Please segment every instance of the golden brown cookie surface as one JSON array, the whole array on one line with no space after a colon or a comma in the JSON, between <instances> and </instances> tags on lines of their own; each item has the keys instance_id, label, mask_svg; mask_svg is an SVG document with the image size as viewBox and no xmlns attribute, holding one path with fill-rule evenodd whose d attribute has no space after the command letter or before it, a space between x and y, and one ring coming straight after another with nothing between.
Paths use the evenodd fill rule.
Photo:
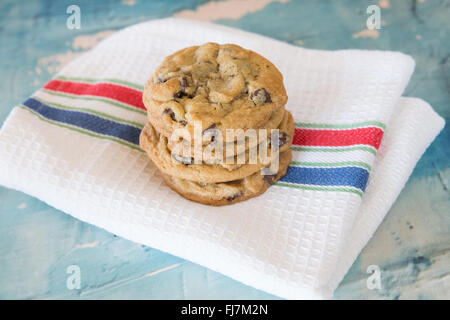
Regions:
<instances>
[{"instance_id":1,"label":"golden brown cookie surface","mask_svg":"<svg viewBox=\"0 0 450 320\"><path fill-rule=\"evenodd\" d=\"M262 153L268 157L260 157L258 149L253 154L249 151L245 151L242 158L235 157L227 158L220 158L227 161L197 162L191 157L180 156L174 153L168 148L168 139L163 135L159 134L151 124L147 123L140 135L140 147L144 150L160 171L171 176L183 179L205 183L210 183L223 182L241 179L256 172L270 163L272 150L268 144L263 146L268 148ZM286 124L285 131L279 131L279 151L283 151L288 150L292 142L294 131L294 126L292 116L286 110L286 121L282 122Z\"/></svg>"},{"instance_id":2,"label":"golden brown cookie surface","mask_svg":"<svg viewBox=\"0 0 450 320\"><path fill-rule=\"evenodd\" d=\"M204 129L213 126L222 132L225 141L234 141L224 133L226 129L255 129L262 128L273 129L278 127L283 115L282 111L287 101L287 97L283 82L283 77L276 67L268 60L254 52L232 44L219 45L215 43L207 43L201 46L196 46L183 49L166 58L145 86L143 97L144 103L148 111L148 118L157 131L168 137L172 134L174 129L186 127L192 133L194 122L200 122Z\"/></svg>"},{"instance_id":3,"label":"golden brown cookie surface","mask_svg":"<svg viewBox=\"0 0 450 320\"><path fill-rule=\"evenodd\" d=\"M242 179L228 182L218 183L200 183L178 178L164 174L163 177L167 184L178 193L187 199L205 204L217 206L226 205L242 201L259 195L265 192L269 186L285 175L292 157L291 149L280 154L279 167L279 171L273 175L263 175L258 171Z\"/></svg>"},{"instance_id":4,"label":"golden brown cookie surface","mask_svg":"<svg viewBox=\"0 0 450 320\"><path fill-rule=\"evenodd\" d=\"M206 136L206 139L213 140L207 145L199 144L195 145L188 140L176 139L168 139L168 147L173 154L184 157L196 158L196 155L201 155L202 160L218 163L224 163L227 157L233 157L244 152L249 152L253 151L259 147L262 148L261 141L265 141L270 145L270 137L269 133L273 130L264 129L260 129L248 132L245 139L239 140L237 142L221 143L220 137L214 136L217 132L215 128L211 128L201 138ZM290 112L284 109L284 116L277 129L279 130L279 152L283 152L290 147L289 143L293 136L294 132L294 121ZM215 152L215 148L219 148L219 143L221 152ZM213 152L206 152L209 148ZM173 134L172 138L176 138Z\"/></svg>"}]
</instances>

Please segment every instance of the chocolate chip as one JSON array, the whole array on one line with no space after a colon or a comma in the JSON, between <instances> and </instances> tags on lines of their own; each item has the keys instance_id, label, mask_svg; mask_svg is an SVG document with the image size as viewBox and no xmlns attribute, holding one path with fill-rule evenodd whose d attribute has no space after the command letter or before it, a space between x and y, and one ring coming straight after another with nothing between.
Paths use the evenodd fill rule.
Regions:
<instances>
[{"instance_id":1,"label":"chocolate chip","mask_svg":"<svg viewBox=\"0 0 450 320\"><path fill-rule=\"evenodd\" d=\"M203 130L202 134L203 136L206 132L207 131L213 129L215 129L217 127L215 123L209 126L209 127L204 130Z\"/></svg>"},{"instance_id":2,"label":"chocolate chip","mask_svg":"<svg viewBox=\"0 0 450 320\"><path fill-rule=\"evenodd\" d=\"M274 175L264 175L263 179L265 179L263 180L269 184L273 184L275 178L277 174L272 174Z\"/></svg>"},{"instance_id":3,"label":"chocolate chip","mask_svg":"<svg viewBox=\"0 0 450 320\"><path fill-rule=\"evenodd\" d=\"M237 194L235 194L231 196L229 196L226 198L228 201L232 201L236 199L241 196L243 195L239 193Z\"/></svg>"},{"instance_id":4,"label":"chocolate chip","mask_svg":"<svg viewBox=\"0 0 450 320\"><path fill-rule=\"evenodd\" d=\"M279 147L280 147L287 143L288 138L288 134L284 132L281 132L279 136L279 144L278 142Z\"/></svg>"},{"instance_id":5,"label":"chocolate chip","mask_svg":"<svg viewBox=\"0 0 450 320\"><path fill-rule=\"evenodd\" d=\"M272 103L271 96L264 88L260 88L260 89L255 90L251 95L250 97L253 102L258 103Z\"/></svg>"},{"instance_id":6,"label":"chocolate chip","mask_svg":"<svg viewBox=\"0 0 450 320\"><path fill-rule=\"evenodd\" d=\"M189 165L193 163L194 161L195 160L191 157L183 157L176 154L172 154L172 157L177 161L186 165Z\"/></svg>"},{"instance_id":7,"label":"chocolate chip","mask_svg":"<svg viewBox=\"0 0 450 320\"><path fill-rule=\"evenodd\" d=\"M187 78L186 77L182 77L181 79L180 77L180 82L181 92L182 90L183 94L188 86Z\"/></svg>"},{"instance_id":8,"label":"chocolate chip","mask_svg":"<svg viewBox=\"0 0 450 320\"><path fill-rule=\"evenodd\" d=\"M162 113L162 117L164 114L168 114L174 122L175 121L176 121L180 123L181 125L186 126L187 122L184 120L180 120L178 121L175 116L175 114L171 108L166 108Z\"/></svg>"},{"instance_id":9,"label":"chocolate chip","mask_svg":"<svg viewBox=\"0 0 450 320\"><path fill-rule=\"evenodd\" d=\"M216 124L213 124L209 126L209 127L204 130L203 129L202 135L206 135L204 134L209 133L211 135L211 139L210 143L211 143L215 142L216 138L216 134L217 135L219 134Z\"/></svg>"},{"instance_id":10,"label":"chocolate chip","mask_svg":"<svg viewBox=\"0 0 450 320\"><path fill-rule=\"evenodd\" d=\"M174 122L175 121L176 121L175 115L172 109L168 108L166 108L162 113L162 117L164 114L168 114Z\"/></svg>"},{"instance_id":11,"label":"chocolate chip","mask_svg":"<svg viewBox=\"0 0 450 320\"><path fill-rule=\"evenodd\" d=\"M181 98L187 95L186 93L186 89L188 86L188 82L186 77L182 77L180 78L179 78L181 90L177 92L174 94L174 98Z\"/></svg>"},{"instance_id":12,"label":"chocolate chip","mask_svg":"<svg viewBox=\"0 0 450 320\"><path fill-rule=\"evenodd\" d=\"M186 94L182 91L183 90L179 91L174 94L174 98L181 98Z\"/></svg>"}]
</instances>

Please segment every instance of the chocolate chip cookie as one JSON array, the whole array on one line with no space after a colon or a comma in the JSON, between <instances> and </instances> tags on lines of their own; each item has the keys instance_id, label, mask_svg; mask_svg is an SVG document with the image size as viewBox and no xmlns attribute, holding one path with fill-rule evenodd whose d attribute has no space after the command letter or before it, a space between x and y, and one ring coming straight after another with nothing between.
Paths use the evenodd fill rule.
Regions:
<instances>
[{"instance_id":1,"label":"chocolate chip cookie","mask_svg":"<svg viewBox=\"0 0 450 320\"><path fill-rule=\"evenodd\" d=\"M274 182L285 174L292 156L290 148L294 134L294 122L292 116L285 108L287 97L282 75L271 62L254 52L233 44L206 43L200 46L189 47L178 51L164 59L144 88L143 101L147 109L148 122L142 131L140 137L140 146L159 169L168 185L186 198L206 204L215 205L223 205L238 202L261 194ZM263 175L263 168L265 173L269 167L269 175Z\"/></svg>"},{"instance_id":2,"label":"chocolate chip cookie","mask_svg":"<svg viewBox=\"0 0 450 320\"><path fill-rule=\"evenodd\" d=\"M157 69L144 88L143 100L148 112L148 118L157 131L170 138L175 128L186 128L193 135L193 127L195 122L200 123L203 129L213 127L221 131L225 142L235 141L236 137L226 135L225 129L257 129L261 128L272 129L277 128L283 117L283 111L287 98L282 76L278 69L268 60L256 53L233 44L220 45L215 43L207 43L203 45L185 48L167 57Z\"/></svg>"},{"instance_id":3,"label":"chocolate chip cookie","mask_svg":"<svg viewBox=\"0 0 450 320\"><path fill-rule=\"evenodd\" d=\"M220 137L216 136L217 132L215 128L210 128L202 132L202 137L206 136L210 141L208 145L199 144L195 145L186 140L178 139L173 135L168 140L168 148L171 150L172 154L183 157L189 157L195 159L197 155L201 155L201 160L209 162L222 163L226 162L226 157L230 157L236 156L243 152L249 152L253 149L258 148L258 144L267 136L266 143L270 144L270 131L265 129L253 131L254 135L251 139L247 138L239 141L240 147L237 142L222 143L220 148L222 152L215 152L221 142ZM290 112L284 109L284 116L277 129L279 130L279 152L283 152L290 147L289 142L293 135L294 129L294 121ZM207 148L211 148L212 152L204 152ZM260 145L261 149L264 146Z\"/></svg>"},{"instance_id":4,"label":"chocolate chip cookie","mask_svg":"<svg viewBox=\"0 0 450 320\"><path fill-rule=\"evenodd\" d=\"M279 165L279 171L272 175L263 175L258 171L242 179L238 180L220 183L201 183L187 180L168 175L163 173L163 177L166 182L171 188L184 197L191 200L205 204L217 206L226 205L242 201L259 195L265 192L269 186L285 175L292 157L291 149L280 154Z\"/></svg>"},{"instance_id":5,"label":"chocolate chip cookie","mask_svg":"<svg viewBox=\"0 0 450 320\"><path fill-rule=\"evenodd\" d=\"M263 145L266 157L261 158L256 150L253 155L249 150L241 157L235 156L231 158L221 158L216 161L210 162L206 161L200 162L189 156L182 156L172 153L168 146L168 137L158 133L150 123L147 123L140 135L140 147L145 151L161 172L179 178L197 182L208 183L226 182L241 179L254 173L260 169L270 164L272 148L269 144ZM281 152L288 150L292 142L294 131L294 125L292 115L286 110L286 120L282 122L284 126L279 132L278 147ZM257 160L252 162L251 160Z\"/></svg>"}]
</instances>

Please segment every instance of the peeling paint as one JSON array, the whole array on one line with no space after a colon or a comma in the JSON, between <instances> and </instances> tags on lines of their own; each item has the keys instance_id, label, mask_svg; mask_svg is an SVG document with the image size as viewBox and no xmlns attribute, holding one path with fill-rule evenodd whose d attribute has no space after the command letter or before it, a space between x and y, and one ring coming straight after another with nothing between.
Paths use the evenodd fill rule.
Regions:
<instances>
[{"instance_id":1,"label":"peeling paint","mask_svg":"<svg viewBox=\"0 0 450 320\"><path fill-rule=\"evenodd\" d=\"M184 18L205 21L212 21L220 19L233 19L235 20L240 18L247 14L255 12L262 9L269 4L273 2L287 3L291 0L226 0L220 2L210 1L200 6L195 10L184 10L174 14L174 17Z\"/></svg>"},{"instance_id":2,"label":"peeling paint","mask_svg":"<svg viewBox=\"0 0 450 320\"><path fill-rule=\"evenodd\" d=\"M23 210L21 209L25 209L27 205L25 204L27 203L22 203L20 204L19 204L17 208Z\"/></svg>"},{"instance_id":3,"label":"peeling paint","mask_svg":"<svg viewBox=\"0 0 450 320\"><path fill-rule=\"evenodd\" d=\"M57 54L45 57L42 58L38 60L38 67L39 69L44 68L46 69L48 73L52 74L57 72L75 58L81 55L84 52L74 52L70 50L65 53Z\"/></svg>"},{"instance_id":4,"label":"peeling paint","mask_svg":"<svg viewBox=\"0 0 450 320\"><path fill-rule=\"evenodd\" d=\"M372 30L366 29L352 35L352 37L356 39L359 38L369 38L376 39L379 37L379 33L378 30L374 29Z\"/></svg>"},{"instance_id":5,"label":"peeling paint","mask_svg":"<svg viewBox=\"0 0 450 320\"><path fill-rule=\"evenodd\" d=\"M77 244L76 243L75 248L91 248L96 247L99 243L98 239L97 241L92 242L83 244Z\"/></svg>"},{"instance_id":6,"label":"peeling paint","mask_svg":"<svg viewBox=\"0 0 450 320\"><path fill-rule=\"evenodd\" d=\"M167 271L177 267L181 265L179 264L174 264L169 266L150 272L145 274L145 277L150 277L165 271Z\"/></svg>"},{"instance_id":7,"label":"peeling paint","mask_svg":"<svg viewBox=\"0 0 450 320\"><path fill-rule=\"evenodd\" d=\"M82 49L84 50L92 48L97 45L99 41L109 36L115 32L114 30L106 30L90 35L84 35L78 36L73 39L72 45L73 49Z\"/></svg>"},{"instance_id":8,"label":"peeling paint","mask_svg":"<svg viewBox=\"0 0 450 320\"><path fill-rule=\"evenodd\" d=\"M75 50L69 50L65 53L62 53L44 57L38 60L38 64L35 69L35 71L39 76L42 72L42 69L45 69L48 73L53 74L57 72L63 68L67 64L75 58L82 54L85 51L94 47L103 39L109 36L115 32L114 30L106 30L90 35L83 35L75 37L72 42L72 48Z\"/></svg>"},{"instance_id":9,"label":"peeling paint","mask_svg":"<svg viewBox=\"0 0 450 320\"><path fill-rule=\"evenodd\" d=\"M388 0L379 0L378 3L379 7L383 9L388 9L390 6L390 1Z\"/></svg>"},{"instance_id":10,"label":"peeling paint","mask_svg":"<svg viewBox=\"0 0 450 320\"><path fill-rule=\"evenodd\" d=\"M122 0L122 4L128 6L134 6L136 4L136 0Z\"/></svg>"}]
</instances>

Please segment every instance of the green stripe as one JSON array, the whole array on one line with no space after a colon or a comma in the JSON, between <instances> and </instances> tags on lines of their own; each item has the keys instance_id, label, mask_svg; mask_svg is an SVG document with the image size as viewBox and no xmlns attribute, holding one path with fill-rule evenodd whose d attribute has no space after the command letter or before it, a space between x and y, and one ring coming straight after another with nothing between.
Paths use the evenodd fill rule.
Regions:
<instances>
[{"instance_id":1,"label":"green stripe","mask_svg":"<svg viewBox=\"0 0 450 320\"><path fill-rule=\"evenodd\" d=\"M147 113L143 110L139 109L127 106L127 105L118 102L107 98L98 97L94 96L81 96L64 93L56 92L46 89L40 89L44 92L53 95L67 98L74 99L92 101L99 101L118 107L128 111L130 111L145 115Z\"/></svg>"},{"instance_id":2,"label":"green stripe","mask_svg":"<svg viewBox=\"0 0 450 320\"><path fill-rule=\"evenodd\" d=\"M116 122L133 125L134 126L141 129L145 126L143 124L136 122L127 120L117 117L101 112L91 109L87 108L75 107L64 105L57 103L47 101L35 96L33 98L45 104L58 108L68 110L81 111L102 117Z\"/></svg>"},{"instance_id":3,"label":"green stripe","mask_svg":"<svg viewBox=\"0 0 450 320\"><path fill-rule=\"evenodd\" d=\"M291 161L291 164L300 166L313 167L334 167L353 166L357 166L362 167L370 171L372 167L368 164L363 162L355 161L347 161L331 163L321 162L305 162Z\"/></svg>"},{"instance_id":4,"label":"green stripe","mask_svg":"<svg viewBox=\"0 0 450 320\"><path fill-rule=\"evenodd\" d=\"M144 86L127 81L118 79L110 79L112 78L104 79L98 79L86 78L72 77L60 76L56 76L55 79L57 79L65 81L86 82L87 83L111 83L123 85L142 91L143 91L144 87Z\"/></svg>"},{"instance_id":5,"label":"green stripe","mask_svg":"<svg viewBox=\"0 0 450 320\"><path fill-rule=\"evenodd\" d=\"M120 143L120 144L124 145L141 152L145 152L142 150L137 146L116 138L108 136L98 134L76 127L47 119L38 113L23 105L19 105L18 107L27 110L38 117L41 120L54 125L71 130L94 137L108 140Z\"/></svg>"},{"instance_id":6,"label":"green stripe","mask_svg":"<svg viewBox=\"0 0 450 320\"><path fill-rule=\"evenodd\" d=\"M373 126L381 127L384 131L386 129L386 125L384 123L377 121L367 121L369 122L365 122L350 124L327 124L307 123L295 122L295 126L300 127L307 128L328 129L349 129L362 127Z\"/></svg>"},{"instance_id":7,"label":"green stripe","mask_svg":"<svg viewBox=\"0 0 450 320\"><path fill-rule=\"evenodd\" d=\"M350 188L336 187L329 187L313 186L309 186L293 184L288 184L280 182L276 182L275 185L279 186L292 188L299 189L317 191L322 191L343 192L354 193L362 197L363 193L359 190Z\"/></svg>"},{"instance_id":8,"label":"green stripe","mask_svg":"<svg viewBox=\"0 0 450 320\"><path fill-rule=\"evenodd\" d=\"M291 150L295 151L310 152L336 152L357 151L366 151L371 153L376 156L376 150L370 147L364 146L354 146L352 147L347 147L337 148L335 147L331 148L311 147L291 147Z\"/></svg>"}]
</instances>

